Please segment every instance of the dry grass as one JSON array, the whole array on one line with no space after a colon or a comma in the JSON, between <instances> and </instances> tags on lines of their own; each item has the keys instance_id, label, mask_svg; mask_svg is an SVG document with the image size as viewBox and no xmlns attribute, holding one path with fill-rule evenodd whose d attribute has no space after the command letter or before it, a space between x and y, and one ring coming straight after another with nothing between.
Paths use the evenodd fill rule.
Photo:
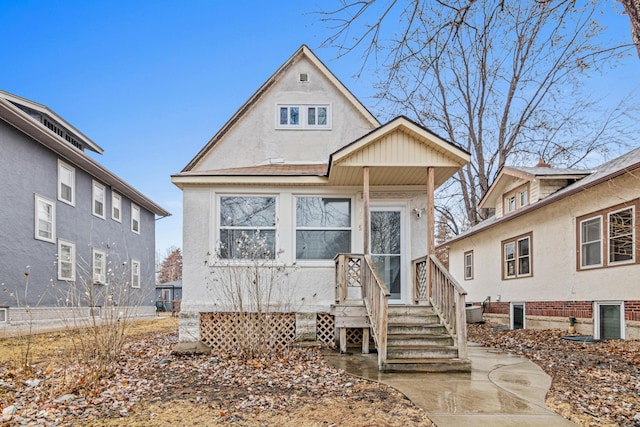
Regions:
<instances>
[{"instance_id":1,"label":"dry grass","mask_svg":"<svg viewBox=\"0 0 640 427\"><path fill-rule=\"evenodd\" d=\"M74 345L76 335L84 333L82 329L70 329L57 332L50 332L31 335L28 341L25 336L0 337L0 364L6 364L17 367L20 359L29 345L29 351L33 356L30 364L35 367L44 363L48 363L52 360L64 356ZM176 330L179 319L171 317L158 317L158 318L139 320L130 320L126 330L126 337L133 337L150 332ZM18 371L13 373L17 375Z\"/></svg>"}]
</instances>

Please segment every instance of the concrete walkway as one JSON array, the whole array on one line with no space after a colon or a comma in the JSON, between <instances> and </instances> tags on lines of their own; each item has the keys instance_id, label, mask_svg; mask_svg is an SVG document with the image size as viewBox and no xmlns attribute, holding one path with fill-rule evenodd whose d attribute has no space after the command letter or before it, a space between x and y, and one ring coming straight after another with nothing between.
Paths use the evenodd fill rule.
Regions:
<instances>
[{"instance_id":1,"label":"concrete walkway","mask_svg":"<svg viewBox=\"0 0 640 427\"><path fill-rule=\"evenodd\" d=\"M516 426L520 427L537 426L553 427L558 426L573 426L574 424L553 412L545 404L545 396L551 384L551 378L538 366L524 357L511 355L497 350L484 348L476 344L469 343L469 357L472 362L472 372L467 374L419 373L380 373L377 368L377 355L345 354L326 355L326 360L330 365L343 369L352 374L384 383L402 392L418 406L426 411L430 419L440 427L455 426Z\"/></svg>"}]
</instances>

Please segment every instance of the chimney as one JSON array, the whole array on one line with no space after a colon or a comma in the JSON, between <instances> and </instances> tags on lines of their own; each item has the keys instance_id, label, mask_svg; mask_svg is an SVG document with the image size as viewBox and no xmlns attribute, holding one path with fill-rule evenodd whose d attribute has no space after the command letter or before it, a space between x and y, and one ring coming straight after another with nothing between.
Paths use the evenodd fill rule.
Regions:
<instances>
[{"instance_id":1,"label":"chimney","mask_svg":"<svg viewBox=\"0 0 640 427\"><path fill-rule=\"evenodd\" d=\"M552 166L548 164L543 160L545 159L541 158L540 159L537 164L536 167L552 168L550 167Z\"/></svg>"}]
</instances>

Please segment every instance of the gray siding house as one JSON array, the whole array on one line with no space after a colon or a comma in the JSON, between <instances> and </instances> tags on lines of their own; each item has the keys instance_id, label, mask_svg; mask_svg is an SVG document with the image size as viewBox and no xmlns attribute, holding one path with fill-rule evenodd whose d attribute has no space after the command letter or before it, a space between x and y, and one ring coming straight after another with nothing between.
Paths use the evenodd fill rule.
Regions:
<instances>
[{"instance_id":1,"label":"gray siding house","mask_svg":"<svg viewBox=\"0 0 640 427\"><path fill-rule=\"evenodd\" d=\"M141 315L154 315L155 263L155 219L170 214L87 155L87 151L103 154L100 147L47 107L0 90L0 173L2 177L0 212L0 328L7 330L30 321L35 325L51 326L56 322L100 312L96 307L118 306L118 311Z\"/></svg>"}]
</instances>

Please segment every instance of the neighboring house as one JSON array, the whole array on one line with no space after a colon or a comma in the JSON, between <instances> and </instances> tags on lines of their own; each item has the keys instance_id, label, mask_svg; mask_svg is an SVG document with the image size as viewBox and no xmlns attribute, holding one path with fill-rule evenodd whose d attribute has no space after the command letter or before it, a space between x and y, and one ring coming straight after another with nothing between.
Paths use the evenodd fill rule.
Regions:
<instances>
[{"instance_id":1,"label":"neighboring house","mask_svg":"<svg viewBox=\"0 0 640 427\"><path fill-rule=\"evenodd\" d=\"M182 297L182 280L176 280L171 282L159 283L156 286L156 308L158 311L173 312L178 312L180 308L180 304Z\"/></svg>"},{"instance_id":2,"label":"neighboring house","mask_svg":"<svg viewBox=\"0 0 640 427\"><path fill-rule=\"evenodd\" d=\"M0 214L0 327L7 330L28 322L49 327L63 319L88 315L87 305L102 306L109 293L114 303L136 308L138 314L154 314L155 218L170 214L87 155L86 150L101 154L104 150L47 107L5 92L0 91L0 168L2 175ZM118 284L124 284L125 294L118 291Z\"/></svg>"},{"instance_id":3,"label":"neighboring house","mask_svg":"<svg viewBox=\"0 0 640 427\"><path fill-rule=\"evenodd\" d=\"M260 233L264 250L283 266L293 268L288 277L288 299L276 301L292 337L333 341L338 327L341 346L346 346L347 332L357 331L366 348L371 327L380 358L386 358L387 331L389 335L389 359L395 358L391 325L387 328L387 312L429 301L427 281L430 262L424 255L433 252L433 191L469 161L469 154L403 116L381 125L306 46L302 46L261 86L182 171L171 179L182 190L184 203L183 270L184 288L180 319L180 341L184 343L202 341L210 345L231 345L229 338L217 336L222 323L209 322L212 313L233 311L228 302L214 295L212 275L224 270L227 260L247 257L239 243ZM452 342L452 335L463 340L463 335L456 335L453 303L442 310L448 331L446 355L433 351L428 357L466 357L466 350ZM425 274L416 275L416 265Z\"/></svg>"},{"instance_id":4,"label":"neighboring house","mask_svg":"<svg viewBox=\"0 0 640 427\"><path fill-rule=\"evenodd\" d=\"M576 318L576 331L598 338L640 338L640 275L638 233L640 198L640 149L636 149L589 171L543 167L527 168L504 167L479 205L484 208L495 208L495 215L445 243L449 248L449 270L468 292L468 301L485 304L485 318L507 323L513 328L557 327L567 330L571 318Z\"/></svg>"}]
</instances>

